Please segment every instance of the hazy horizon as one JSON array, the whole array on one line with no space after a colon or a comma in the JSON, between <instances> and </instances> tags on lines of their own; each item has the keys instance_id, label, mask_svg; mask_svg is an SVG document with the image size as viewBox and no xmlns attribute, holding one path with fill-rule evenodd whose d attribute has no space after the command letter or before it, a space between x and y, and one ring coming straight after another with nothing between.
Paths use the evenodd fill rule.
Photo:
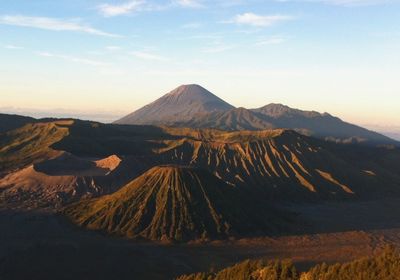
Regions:
<instances>
[{"instance_id":1,"label":"hazy horizon","mask_svg":"<svg viewBox=\"0 0 400 280\"><path fill-rule=\"evenodd\" d=\"M45 109L31 108L2 107L0 107L0 113L21 115L36 118L75 118L85 120L102 122L103 123L111 123L147 104L142 104L136 108L124 111L102 110L87 111L83 110L77 110L62 108L49 108ZM383 134L396 140L400 141L400 125L381 125L378 123L358 123L345 119L340 116L332 114L331 112L327 112L347 122L353 123L360 126ZM295 109L303 110L304 109L295 107ZM323 113L316 109L313 110ZM250 110L254 108L246 108Z\"/></svg>"}]
</instances>

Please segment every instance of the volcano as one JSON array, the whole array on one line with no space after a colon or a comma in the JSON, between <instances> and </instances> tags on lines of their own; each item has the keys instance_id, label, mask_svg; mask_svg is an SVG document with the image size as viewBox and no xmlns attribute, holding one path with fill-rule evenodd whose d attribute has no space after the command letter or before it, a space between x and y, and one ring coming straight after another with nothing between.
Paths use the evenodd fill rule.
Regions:
<instances>
[{"instance_id":1,"label":"volcano","mask_svg":"<svg viewBox=\"0 0 400 280\"><path fill-rule=\"evenodd\" d=\"M176 241L203 240L232 236L262 233L266 234L276 232L278 228L274 225L280 224L283 228L286 223L268 207L264 206L266 202L258 204L255 200L249 201L239 190L219 179L205 170L180 166L156 166L137 178L115 193L95 199L80 202L68 207L65 212L73 222L85 227L131 238L143 238L151 240L172 240Z\"/></svg>"},{"instance_id":2,"label":"volcano","mask_svg":"<svg viewBox=\"0 0 400 280\"><path fill-rule=\"evenodd\" d=\"M179 87L151 103L126 116L114 123L119 124L140 124L163 125L189 120L195 115L202 115L218 111L226 111L234 108L234 107L213 94L201 86L192 84L193 85L183 85Z\"/></svg>"}]
</instances>

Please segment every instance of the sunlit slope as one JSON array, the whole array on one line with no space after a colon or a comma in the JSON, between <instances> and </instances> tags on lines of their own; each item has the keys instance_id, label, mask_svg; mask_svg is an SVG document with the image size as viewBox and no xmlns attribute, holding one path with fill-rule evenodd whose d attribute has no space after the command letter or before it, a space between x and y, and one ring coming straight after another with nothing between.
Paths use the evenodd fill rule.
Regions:
<instances>
[{"instance_id":1,"label":"sunlit slope","mask_svg":"<svg viewBox=\"0 0 400 280\"><path fill-rule=\"evenodd\" d=\"M138 171L142 171L142 166L132 166L132 162L128 160L121 161L119 157L114 155L100 160L79 158L65 152L61 152L61 155L56 158L29 165L19 170L9 173L0 179L0 204L15 207L26 207L31 208L52 207L56 208L80 199L106 194L114 191L136 176ZM128 165L130 172L126 172Z\"/></svg>"},{"instance_id":2,"label":"sunlit slope","mask_svg":"<svg viewBox=\"0 0 400 280\"><path fill-rule=\"evenodd\" d=\"M116 154L123 155L130 155L149 154L155 145L151 140L162 138L166 133L161 130L161 128L146 126L116 126L77 120L61 120L59 121L53 121L28 124L22 127L0 135L0 172L8 171L22 167L59 156L61 151L71 152L77 156L85 156L101 158Z\"/></svg>"},{"instance_id":3,"label":"sunlit slope","mask_svg":"<svg viewBox=\"0 0 400 280\"><path fill-rule=\"evenodd\" d=\"M11 130L21 127L29 123L33 123L38 121L37 120L33 118L24 116L8 114L4 114L0 113L0 133L4 133Z\"/></svg>"},{"instance_id":4,"label":"sunlit slope","mask_svg":"<svg viewBox=\"0 0 400 280\"><path fill-rule=\"evenodd\" d=\"M268 208L265 203L259 204L255 201L250 202L245 197L241 197L241 193L237 188L228 185L205 170L174 166L159 166L151 169L124 187L116 193L96 199L78 203L67 208L65 212L74 222L90 229L102 230L109 233L135 238L142 238L154 240L176 240L180 241L215 238L222 238L239 235L276 233L278 229L287 226L288 222Z\"/></svg>"},{"instance_id":5,"label":"sunlit slope","mask_svg":"<svg viewBox=\"0 0 400 280\"><path fill-rule=\"evenodd\" d=\"M299 134L293 131L284 129L255 131L226 131L210 129L172 128L165 127L108 125L75 120L71 121L40 123L26 126L8 133L1 140L0 153L1 169L9 171L58 156L64 151L81 158L103 158L113 155L122 158L123 169L118 169L119 175L129 179L156 165L175 164L196 167L205 169L225 182L248 190L261 192L271 199L282 198L292 200L315 198L372 197L398 195L400 187L400 171L396 163L400 157L399 149L367 147L329 143ZM127 158L134 163L126 163Z\"/></svg>"},{"instance_id":6,"label":"sunlit slope","mask_svg":"<svg viewBox=\"0 0 400 280\"><path fill-rule=\"evenodd\" d=\"M107 151L93 139L103 139L104 135L115 138L115 133L110 132L105 126L101 129L101 124L70 120L28 124L23 127L4 134L0 138L0 204L15 207L60 207L68 203L87 197L91 197L109 193L118 189L148 169L148 165L144 161L131 157L120 157ZM64 141L68 142L71 136L79 145L72 145L65 149L54 148L56 145ZM74 155L66 150L82 150L92 154L90 158L78 153ZM108 145L120 147L118 140L116 145L112 142ZM95 155L94 150L99 153ZM122 134L119 130L117 134ZM128 138L129 134L123 139Z\"/></svg>"},{"instance_id":7,"label":"sunlit slope","mask_svg":"<svg viewBox=\"0 0 400 280\"><path fill-rule=\"evenodd\" d=\"M335 197L349 197L381 194L391 191L398 192L400 181L397 174L385 172L381 169L373 168L381 172L372 173L362 169L353 162L349 162L346 158L337 155L329 150L329 146L325 146L324 143L287 130L275 130L259 132L235 132L216 135L211 139L207 136L200 140L187 138L176 141L167 141L168 147L158 151L163 162L170 162L206 168L225 181L239 186L266 191L269 195L296 199L308 197L318 197L322 198Z\"/></svg>"},{"instance_id":8,"label":"sunlit slope","mask_svg":"<svg viewBox=\"0 0 400 280\"><path fill-rule=\"evenodd\" d=\"M51 145L58 142L69 134L68 126L72 125L74 121L58 121L54 122L36 123L26 125L20 128L8 132L0 136L0 172L9 169L19 168L42 160L52 158L60 154L60 152L51 148Z\"/></svg>"}]
</instances>

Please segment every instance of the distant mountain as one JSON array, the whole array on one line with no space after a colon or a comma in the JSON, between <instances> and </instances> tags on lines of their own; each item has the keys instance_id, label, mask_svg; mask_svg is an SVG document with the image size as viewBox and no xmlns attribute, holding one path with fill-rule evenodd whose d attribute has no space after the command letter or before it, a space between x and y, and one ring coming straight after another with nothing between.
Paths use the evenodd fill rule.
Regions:
<instances>
[{"instance_id":1,"label":"distant mountain","mask_svg":"<svg viewBox=\"0 0 400 280\"><path fill-rule=\"evenodd\" d=\"M74 222L90 229L102 230L108 233L125 236L131 238L143 238L153 240L172 240L181 241L216 238L225 238L229 236L243 235L259 233L267 234L276 232L275 223L284 226L288 224L267 206L265 202L259 204L258 209L254 200L250 205L248 200L240 195L240 191L236 188L227 184L205 170L187 167L171 166L158 166L151 169L115 193L92 200L80 202L67 208L65 212Z\"/></svg>"},{"instance_id":2,"label":"distant mountain","mask_svg":"<svg viewBox=\"0 0 400 280\"><path fill-rule=\"evenodd\" d=\"M270 104L263 107L251 110L243 108L237 108L226 111L213 112L208 114L196 115L189 120L174 123L169 125L180 127L203 128L212 128L226 130L230 131L235 130L254 130L277 129L282 128L295 130L305 135L312 136L336 142L345 143L356 143L365 142L373 144L396 144L396 141L378 133L363 128L343 121L336 117L334 117L327 113L322 114L314 111L303 111L279 104Z\"/></svg>"},{"instance_id":3,"label":"distant mountain","mask_svg":"<svg viewBox=\"0 0 400 280\"><path fill-rule=\"evenodd\" d=\"M232 130L261 130L277 128L273 124L267 121L263 115L257 113L247 109L243 108L235 108L227 111L219 111L201 115L195 115L189 120L181 122L176 122L172 125L176 126L198 128L213 128L231 131Z\"/></svg>"},{"instance_id":4,"label":"distant mountain","mask_svg":"<svg viewBox=\"0 0 400 280\"><path fill-rule=\"evenodd\" d=\"M264 116L266 121L273 124L275 127L293 129L309 135L329 140L343 142L369 142L379 144L394 144L397 142L392 139L383 135L366 129L343 121L342 120L327 113L321 113L314 111L304 111L296 109L280 104L270 104L260 108L251 110Z\"/></svg>"},{"instance_id":5,"label":"distant mountain","mask_svg":"<svg viewBox=\"0 0 400 280\"><path fill-rule=\"evenodd\" d=\"M194 115L198 115L210 113L217 111L226 111L234 108L233 106L227 103L199 85L182 85L174 90L153 102L145 106L115 122L117 124L142 124L161 125L184 121L191 119Z\"/></svg>"},{"instance_id":6,"label":"distant mountain","mask_svg":"<svg viewBox=\"0 0 400 280\"><path fill-rule=\"evenodd\" d=\"M37 121L36 119L29 117L17 115L5 114L0 114L0 133L3 133L23 126L28 123L32 123Z\"/></svg>"},{"instance_id":7,"label":"distant mountain","mask_svg":"<svg viewBox=\"0 0 400 280\"><path fill-rule=\"evenodd\" d=\"M305 135L317 137L326 140L343 143L358 143L362 142L374 145L400 145L398 142L386 136L343 121L327 113L321 113L314 111L303 111L280 104L271 104L255 109L235 108L202 87L197 85L184 85L163 96L159 99L123 118L114 123L119 124L141 124L196 128L212 128L226 130L259 130L285 128L295 130Z\"/></svg>"}]
</instances>

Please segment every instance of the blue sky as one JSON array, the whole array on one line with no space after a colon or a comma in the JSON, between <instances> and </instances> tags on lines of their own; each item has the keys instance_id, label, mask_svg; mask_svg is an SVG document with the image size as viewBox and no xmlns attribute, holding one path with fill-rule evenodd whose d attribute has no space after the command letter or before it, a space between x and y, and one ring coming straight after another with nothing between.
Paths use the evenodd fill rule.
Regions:
<instances>
[{"instance_id":1,"label":"blue sky","mask_svg":"<svg viewBox=\"0 0 400 280\"><path fill-rule=\"evenodd\" d=\"M400 50L400 1L348 0L214 0L137 0L133 1L61 0L2 0L0 7L0 111L56 113L60 115L102 115L113 118L135 110L181 84L199 83L233 105L251 108L275 102L298 108L329 112L351 122L384 126L400 126Z\"/></svg>"}]
</instances>

